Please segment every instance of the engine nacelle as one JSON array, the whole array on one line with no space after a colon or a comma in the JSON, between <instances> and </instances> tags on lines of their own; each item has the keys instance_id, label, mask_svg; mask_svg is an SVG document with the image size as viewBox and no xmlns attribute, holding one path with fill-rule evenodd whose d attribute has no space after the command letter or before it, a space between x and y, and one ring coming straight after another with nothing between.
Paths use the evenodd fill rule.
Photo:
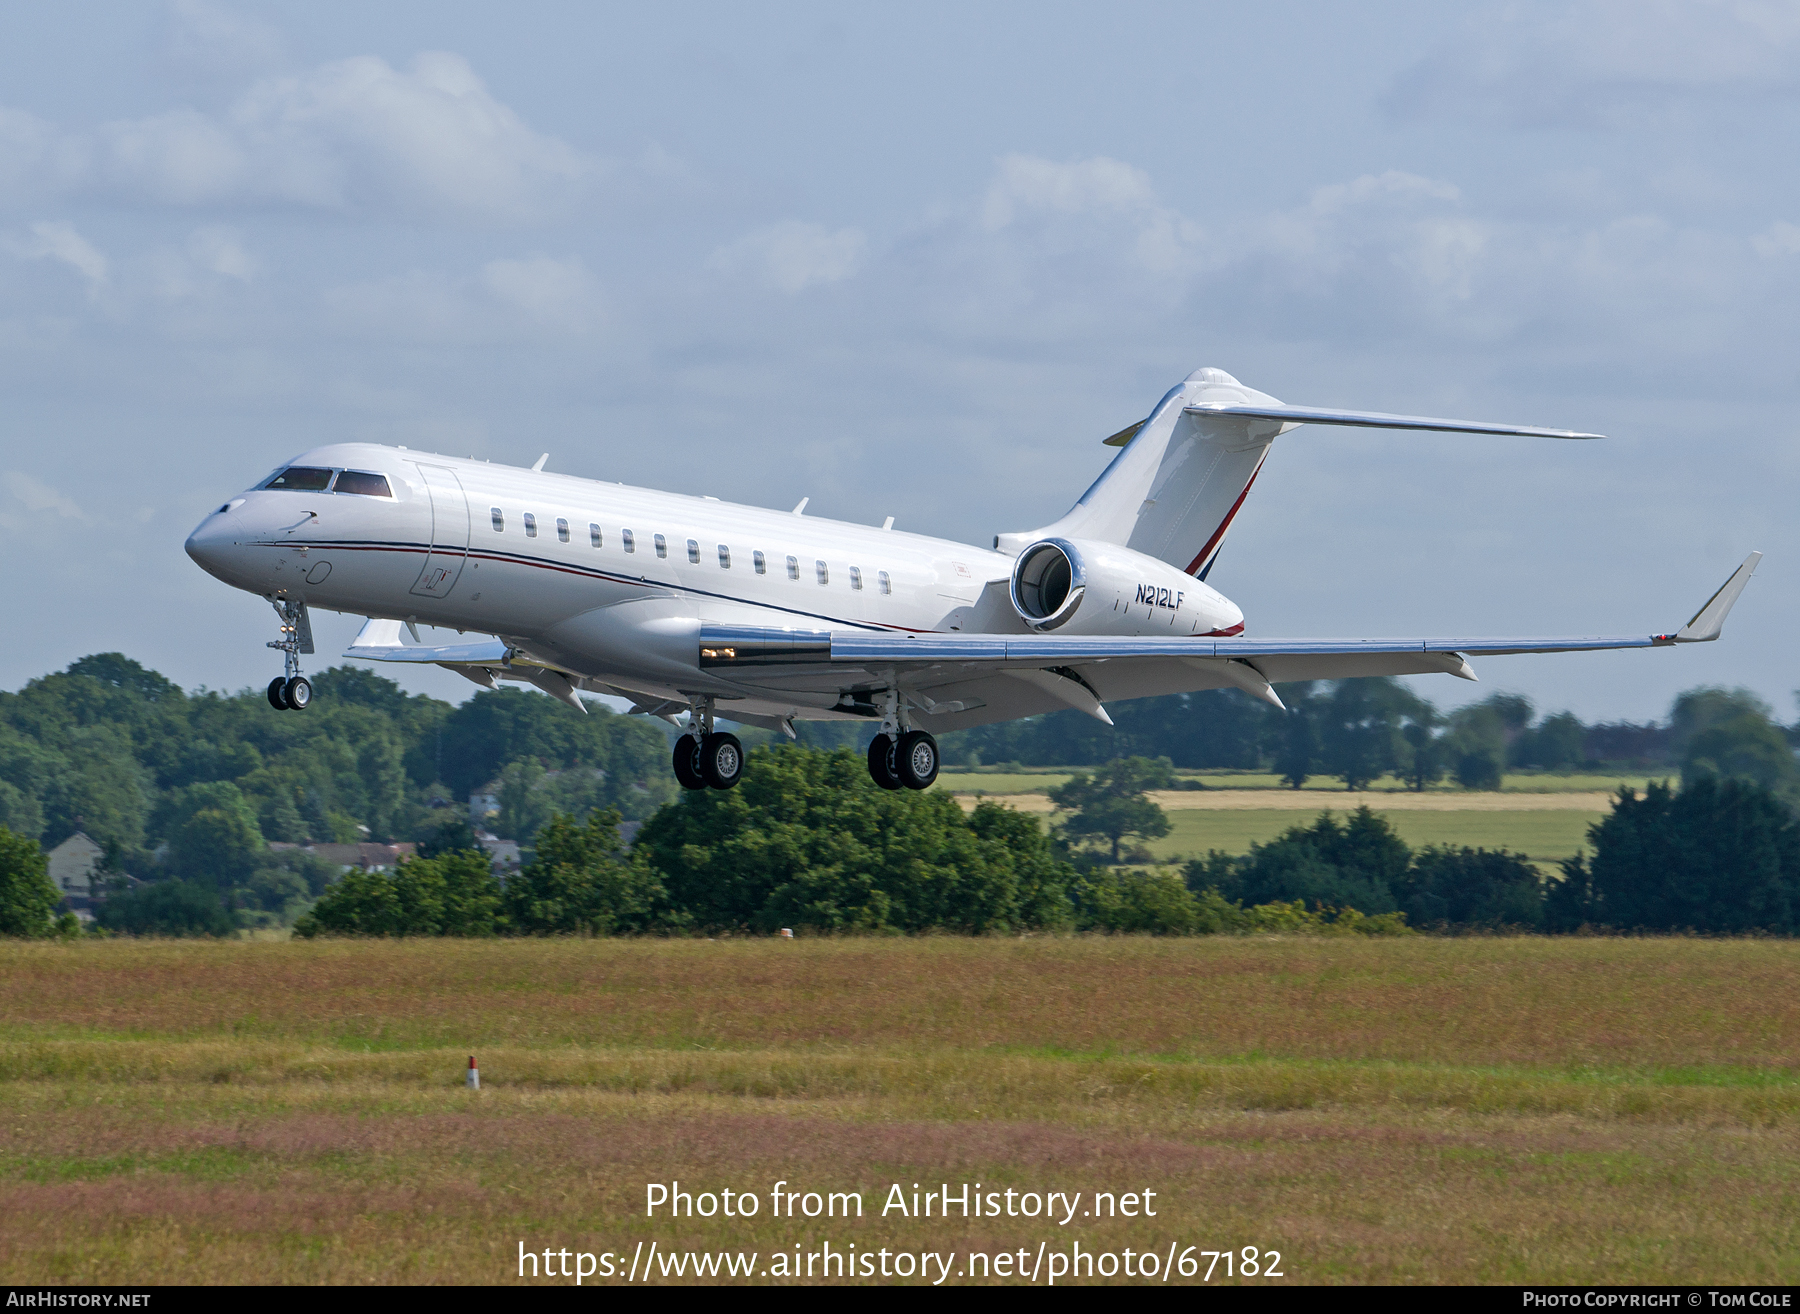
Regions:
<instances>
[{"instance_id":1,"label":"engine nacelle","mask_svg":"<svg viewBox=\"0 0 1800 1314\"><path fill-rule=\"evenodd\" d=\"M1043 538L1020 550L1010 580L1010 598L1017 613L1035 630L1081 634L1231 635L1243 631L1243 612L1214 589L1166 562L1120 546L1085 540Z\"/></svg>"}]
</instances>

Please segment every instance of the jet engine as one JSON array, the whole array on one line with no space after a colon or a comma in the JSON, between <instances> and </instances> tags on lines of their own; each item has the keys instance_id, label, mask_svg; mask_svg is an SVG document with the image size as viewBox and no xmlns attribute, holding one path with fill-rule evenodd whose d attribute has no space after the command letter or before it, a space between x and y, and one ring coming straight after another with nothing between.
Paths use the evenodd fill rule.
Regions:
<instances>
[{"instance_id":1,"label":"jet engine","mask_svg":"<svg viewBox=\"0 0 1800 1314\"><path fill-rule=\"evenodd\" d=\"M1081 634L1237 634L1244 628L1242 612L1213 588L1159 559L1110 543L1045 537L1024 547L1017 556L1010 581L1010 601L1021 618L1035 630Z\"/></svg>"}]
</instances>

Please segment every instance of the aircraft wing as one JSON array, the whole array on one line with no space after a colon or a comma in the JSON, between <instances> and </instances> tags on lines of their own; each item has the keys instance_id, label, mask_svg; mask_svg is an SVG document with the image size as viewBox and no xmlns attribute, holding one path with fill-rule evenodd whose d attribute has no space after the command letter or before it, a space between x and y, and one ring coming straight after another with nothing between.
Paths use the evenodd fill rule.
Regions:
<instances>
[{"instance_id":1,"label":"aircraft wing","mask_svg":"<svg viewBox=\"0 0 1800 1314\"><path fill-rule=\"evenodd\" d=\"M767 689L843 689L844 711L858 705L857 690L898 682L929 723L948 729L1066 705L1108 722L1105 701L1234 686L1281 707L1272 685L1289 681L1433 673L1476 679L1466 660L1471 656L1648 648L1714 640L1762 556L1753 552L1686 625L1671 633L1621 636L1520 638L1288 639L1203 638L784 630L726 626L702 626L698 664L716 676Z\"/></svg>"}]
</instances>

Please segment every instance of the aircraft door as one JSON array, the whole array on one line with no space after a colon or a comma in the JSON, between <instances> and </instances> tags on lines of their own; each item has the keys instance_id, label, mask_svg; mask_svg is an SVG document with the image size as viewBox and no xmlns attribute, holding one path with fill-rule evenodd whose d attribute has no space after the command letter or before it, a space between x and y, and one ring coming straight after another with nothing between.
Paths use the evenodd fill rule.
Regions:
<instances>
[{"instance_id":1,"label":"aircraft door","mask_svg":"<svg viewBox=\"0 0 1800 1314\"><path fill-rule=\"evenodd\" d=\"M450 594L464 565L469 544L470 522L467 499L456 473L449 468L418 463L417 467L428 490L432 514L430 547L420 576L410 591L416 595L443 598Z\"/></svg>"}]
</instances>

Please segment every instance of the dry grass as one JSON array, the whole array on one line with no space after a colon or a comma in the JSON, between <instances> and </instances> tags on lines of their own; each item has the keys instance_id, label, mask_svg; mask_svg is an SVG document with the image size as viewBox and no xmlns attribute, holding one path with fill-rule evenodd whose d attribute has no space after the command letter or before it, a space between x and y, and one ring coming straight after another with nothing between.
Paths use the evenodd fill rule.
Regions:
<instances>
[{"instance_id":1,"label":"dry grass","mask_svg":"<svg viewBox=\"0 0 1800 1314\"><path fill-rule=\"evenodd\" d=\"M1088 1248L1249 1245L1282 1249L1291 1278L1304 1281L1791 1282L1800 1276L1800 946L1778 941L1464 939L1387 942L1093 939L805 941L10 945L0 948L0 1281L500 1281L512 1278L518 1245L630 1252L639 1239L684 1247L990 1249L1080 1240ZM993 1188L1158 1191L1156 1220L793 1220L644 1219L642 1184L674 1178L695 1188L861 1190L873 1216L890 1183L983 1181ZM460 1087L468 1051L481 1055L484 1090Z\"/></svg>"}]
</instances>

